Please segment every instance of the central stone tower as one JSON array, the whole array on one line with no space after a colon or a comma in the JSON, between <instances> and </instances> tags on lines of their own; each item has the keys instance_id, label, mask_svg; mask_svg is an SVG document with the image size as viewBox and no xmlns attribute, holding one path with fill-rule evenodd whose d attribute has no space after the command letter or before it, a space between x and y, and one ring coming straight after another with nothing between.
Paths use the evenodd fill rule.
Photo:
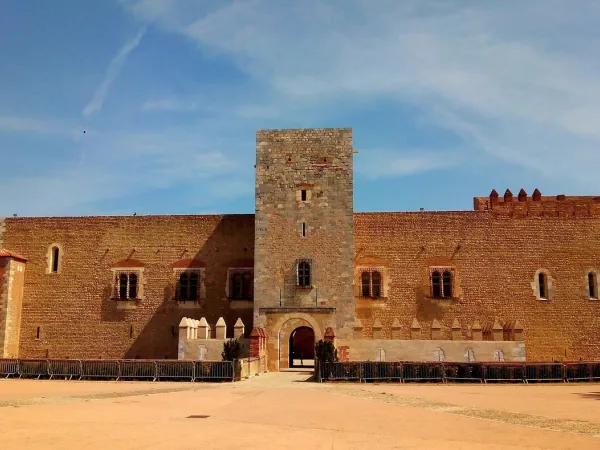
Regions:
<instances>
[{"instance_id":1,"label":"central stone tower","mask_svg":"<svg viewBox=\"0 0 600 450\"><path fill-rule=\"evenodd\" d=\"M254 315L255 326L266 328L270 339L279 339L268 355L284 359L283 355L273 355L276 349L280 352L285 340L285 322L294 319L314 329L316 339L321 339L326 328L331 327L339 337L350 334L354 317L353 272L353 149L351 129L303 129L299 130L261 130L257 132L256 175Z\"/></svg>"}]
</instances>

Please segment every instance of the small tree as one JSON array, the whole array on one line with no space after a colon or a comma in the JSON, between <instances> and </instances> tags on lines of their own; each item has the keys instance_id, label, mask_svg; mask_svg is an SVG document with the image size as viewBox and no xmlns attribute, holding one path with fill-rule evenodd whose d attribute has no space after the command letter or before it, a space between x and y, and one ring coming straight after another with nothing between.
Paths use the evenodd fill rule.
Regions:
<instances>
[{"instance_id":1,"label":"small tree","mask_svg":"<svg viewBox=\"0 0 600 450\"><path fill-rule=\"evenodd\" d=\"M319 340L315 345L315 355L316 359L320 362L338 362L337 351L332 341Z\"/></svg>"},{"instance_id":2,"label":"small tree","mask_svg":"<svg viewBox=\"0 0 600 450\"><path fill-rule=\"evenodd\" d=\"M239 359L241 355L243 349L243 345L239 340L235 339L231 339L223 343L223 350L221 355L223 361L231 361Z\"/></svg>"}]
</instances>

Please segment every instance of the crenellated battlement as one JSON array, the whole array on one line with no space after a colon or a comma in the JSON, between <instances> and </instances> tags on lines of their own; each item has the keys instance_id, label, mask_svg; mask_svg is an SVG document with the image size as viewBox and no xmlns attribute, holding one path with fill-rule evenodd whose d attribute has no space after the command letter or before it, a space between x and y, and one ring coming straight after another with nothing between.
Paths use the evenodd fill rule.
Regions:
<instances>
[{"instance_id":1,"label":"crenellated battlement","mask_svg":"<svg viewBox=\"0 0 600 450\"><path fill-rule=\"evenodd\" d=\"M600 217L600 196L566 196L562 194L555 196L543 196L539 190L535 189L532 196L528 196L524 189L520 190L517 196L513 195L508 188L501 198L495 189L490 193L489 197L474 197L474 211L491 211L494 215L511 217L515 218L524 217Z\"/></svg>"}]
</instances>

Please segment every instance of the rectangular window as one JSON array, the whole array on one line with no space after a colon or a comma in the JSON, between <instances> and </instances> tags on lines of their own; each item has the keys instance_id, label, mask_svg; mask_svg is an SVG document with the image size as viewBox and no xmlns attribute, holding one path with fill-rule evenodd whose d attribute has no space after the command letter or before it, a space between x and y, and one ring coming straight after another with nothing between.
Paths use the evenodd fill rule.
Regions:
<instances>
[{"instance_id":1,"label":"rectangular window","mask_svg":"<svg viewBox=\"0 0 600 450\"><path fill-rule=\"evenodd\" d=\"M253 269L230 269L229 278L229 298L233 300L253 300Z\"/></svg>"},{"instance_id":2,"label":"rectangular window","mask_svg":"<svg viewBox=\"0 0 600 450\"><path fill-rule=\"evenodd\" d=\"M307 201L307 191L303 189L302 191L301 189L301 201Z\"/></svg>"},{"instance_id":3,"label":"rectangular window","mask_svg":"<svg viewBox=\"0 0 600 450\"><path fill-rule=\"evenodd\" d=\"M302 227L301 234L302 232L302 237L306 237L306 223L304 222L303 221L301 229Z\"/></svg>"}]
</instances>

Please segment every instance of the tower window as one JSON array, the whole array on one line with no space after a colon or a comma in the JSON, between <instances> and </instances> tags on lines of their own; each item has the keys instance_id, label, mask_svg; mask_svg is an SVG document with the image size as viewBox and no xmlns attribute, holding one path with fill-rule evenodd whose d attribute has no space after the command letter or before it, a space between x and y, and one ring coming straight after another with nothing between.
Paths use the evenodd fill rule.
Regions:
<instances>
[{"instance_id":1,"label":"tower window","mask_svg":"<svg viewBox=\"0 0 600 450\"><path fill-rule=\"evenodd\" d=\"M48 248L47 259L48 264L47 269L47 273L60 273L62 264L61 260L62 256L62 247L58 244L53 244Z\"/></svg>"},{"instance_id":2,"label":"tower window","mask_svg":"<svg viewBox=\"0 0 600 450\"><path fill-rule=\"evenodd\" d=\"M190 301L196 301L198 298L198 294L199 276L198 272L194 271L192 272L186 272L180 273L177 284L176 299L183 301L189 300Z\"/></svg>"},{"instance_id":3,"label":"tower window","mask_svg":"<svg viewBox=\"0 0 600 450\"><path fill-rule=\"evenodd\" d=\"M303 189L302 191L301 189L301 201L305 202L306 200L307 202L307 190Z\"/></svg>"},{"instance_id":4,"label":"tower window","mask_svg":"<svg viewBox=\"0 0 600 450\"><path fill-rule=\"evenodd\" d=\"M58 272L59 262L59 258L60 254L59 249L58 247L53 247L52 252L52 272L54 273Z\"/></svg>"},{"instance_id":5,"label":"tower window","mask_svg":"<svg viewBox=\"0 0 600 450\"><path fill-rule=\"evenodd\" d=\"M302 222L301 227L301 233L302 237L306 237L307 235L307 227L305 222Z\"/></svg>"},{"instance_id":6,"label":"tower window","mask_svg":"<svg viewBox=\"0 0 600 450\"><path fill-rule=\"evenodd\" d=\"M298 277L297 282L298 286L303 287L311 287L311 269L309 261L299 261L297 268L297 275Z\"/></svg>"}]
</instances>

